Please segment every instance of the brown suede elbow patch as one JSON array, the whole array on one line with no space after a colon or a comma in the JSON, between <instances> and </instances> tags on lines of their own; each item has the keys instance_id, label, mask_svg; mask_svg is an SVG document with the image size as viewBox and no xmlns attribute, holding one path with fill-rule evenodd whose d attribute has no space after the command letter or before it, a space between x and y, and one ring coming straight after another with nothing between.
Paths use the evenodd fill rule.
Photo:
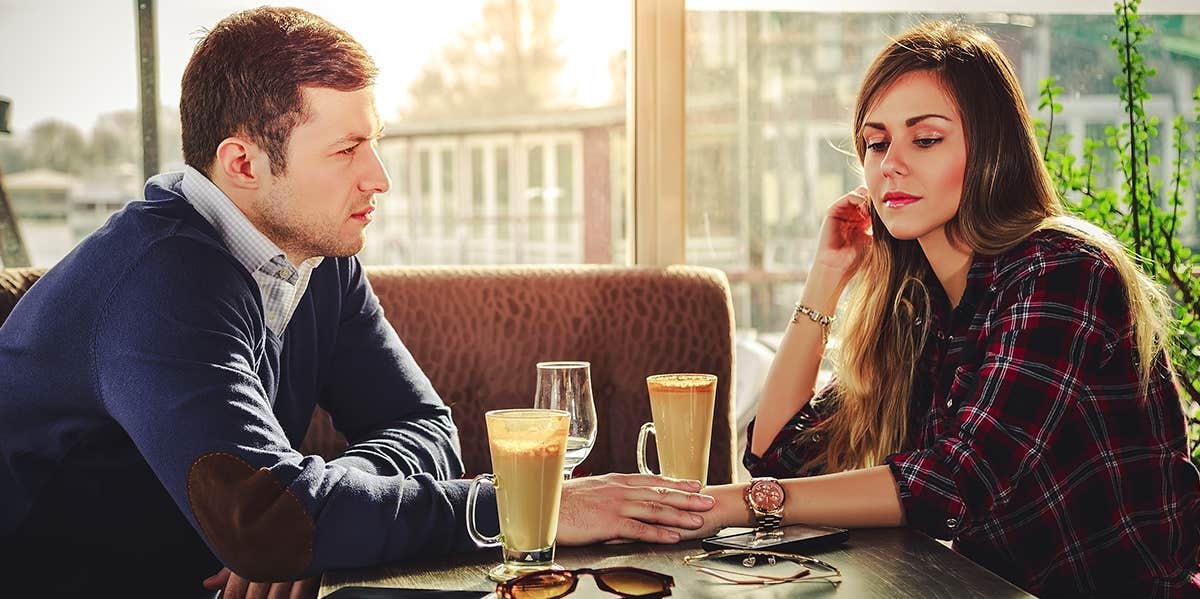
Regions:
<instances>
[{"instance_id":1,"label":"brown suede elbow patch","mask_svg":"<svg viewBox=\"0 0 1200 599\"><path fill-rule=\"evenodd\" d=\"M244 460L225 452L211 452L200 457L189 468L187 483L188 500L198 523L220 559L233 571L244 578L261 582L298 579L311 562L315 535L315 525L294 493L282 486L274 474L266 468L256 470Z\"/></svg>"}]
</instances>

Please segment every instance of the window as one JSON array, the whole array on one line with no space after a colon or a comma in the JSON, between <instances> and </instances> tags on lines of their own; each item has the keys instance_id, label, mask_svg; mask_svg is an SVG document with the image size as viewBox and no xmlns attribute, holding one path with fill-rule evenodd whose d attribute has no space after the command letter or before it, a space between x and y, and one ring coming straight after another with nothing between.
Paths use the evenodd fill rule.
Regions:
<instances>
[{"instance_id":1,"label":"window","mask_svg":"<svg viewBox=\"0 0 1200 599\"><path fill-rule=\"evenodd\" d=\"M631 34L629 13L598 2L470 0L420 9L385 1L297 0L355 35L380 62L379 107L388 127L379 149L393 178L360 258L373 264L633 262L627 243L635 228L630 218L625 93ZM686 162L687 206L682 216L656 219L650 236L683 233L686 261L723 268L731 278L739 328L778 332L802 284L825 205L859 181L845 129L861 73L887 38L927 15L895 12L875 1L857 0L835 12L810 0L681 0L658 5L686 9L686 143L656 150ZM13 98L13 134L0 136L0 165L36 264L48 267L117 208L141 194L134 15L125 2L49 0L6 13L0 27L0 94ZM1104 40L1112 29L1108 6L1096 5L1093 13L1043 14L1032 0L1007 0L999 5L968 2L961 17L990 29L1016 64L1030 100L1041 78L1054 73L1067 89L1056 129L1072 133L1075 145L1118 122L1118 106L1110 94L1116 61ZM1143 16L1157 32L1149 59L1158 71L1148 109L1164 122L1191 109L1189 93L1200 79L1198 8L1179 0L1145 1ZM233 10L260 4L246 0L209 5L179 0L156 1L160 96L160 163L165 170L180 167L177 107L180 75L199 33ZM1189 198L1189 231L1196 231L1195 198ZM1104 176L1115 176L1109 155Z\"/></svg>"},{"instance_id":2,"label":"window","mask_svg":"<svg viewBox=\"0 0 1200 599\"><path fill-rule=\"evenodd\" d=\"M489 235L489 231L486 230L484 224L487 219L487 214L485 210L485 197L487 185L487 181L490 177L491 171L484 168L484 147L473 147L470 152L471 162L469 176L471 183L471 211L470 215L471 231L471 237L478 239ZM494 194L494 178L491 192Z\"/></svg>"},{"instance_id":3,"label":"window","mask_svg":"<svg viewBox=\"0 0 1200 599\"><path fill-rule=\"evenodd\" d=\"M511 238L512 223L513 219L509 198L511 192L509 156L509 151L507 147L496 147L493 152L494 158L493 170L495 184L494 189L495 207L495 230L497 240L507 240Z\"/></svg>"},{"instance_id":4,"label":"window","mask_svg":"<svg viewBox=\"0 0 1200 599\"><path fill-rule=\"evenodd\" d=\"M584 153L589 144L607 149L609 139L625 127L625 61L629 46L629 13L605 4L551 0L470 0L419 6L385 1L296 0L276 3L309 9L356 36L381 67L375 95L387 128L379 150L392 178L392 190L382 196L361 259L370 264L603 262L624 259L624 223L627 201L623 185L614 185L610 177L625 171L609 161L623 159L624 152ZM51 0L0 11L0 94L13 98L14 135L0 135L0 168L19 197L20 221L38 266L51 266L114 211L141 194L135 13L127 2ZM160 169L182 168L177 109L181 74L201 32L232 12L261 5L259 1L237 0L217 3L159 0L155 3L160 98ZM618 224L595 235L584 235L585 196L597 205L589 209Z\"/></svg>"},{"instance_id":5,"label":"window","mask_svg":"<svg viewBox=\"0 0 1200 599\"><path fill-rule=\"evenodd\" d=\"M83 3L66 0L51 0L0 6L0 95L10 99L10 134L0 133L0 171L28 257L35 266L51 266L118 208L139 195L143 182L140 175L141 146L136 108L138 90L134 15L129 2L122 0L99 0ZM0 238L8 228L0 225Z\"/></svg>"},{"instance_id":6,"label":"window","mask_svg":"<svg viewBox=\"0 0 1200 599\"><path fill-rule=\"evenodd\" d=\"M927 17L957 16L990 32L1014 63L1031 106L1036 109L1039 80L1053 74L1065 88L1063 113L1056 116L1055 131L1070 132L1078 149L1087 135L1102 141L1105 126L1118 125L1122 113L1111 81L1120 68L1106 38L1115 30L1109 5L1095 5L1096 14L1044 14L1045 6L1028 1L1021 10L998 13L991 3L966 2L965 9L977 5L979 12L950 15L887 13L889 5L860 1L856 12L830 12L807 0L776 2L732 2L696 0L687 3L686 261L723 268L731 279L738 326L775 338L784 329L808 271L825 207L861 182L848 129L857 86L871 60L890 38ZM1160 118L1160 137L1152 150L1160 156L1158 176L1165 178L1172 158L1166 155L1170 121L1176 114L1191 115L1191 96L1200 80L1200 57L1194 42L1200 32L1198 8L1175 3L1167 9L1193 14L1146 14L1159 8L1146 1L1142 18L1157 32L1146 51L1151 67L1157 69L1146 111ZM1102 157L1105 177L1117 177L1110 152ZM1195 197L1188 198L1188 212L1195 214Z\"/></svg>"}]
</instances>

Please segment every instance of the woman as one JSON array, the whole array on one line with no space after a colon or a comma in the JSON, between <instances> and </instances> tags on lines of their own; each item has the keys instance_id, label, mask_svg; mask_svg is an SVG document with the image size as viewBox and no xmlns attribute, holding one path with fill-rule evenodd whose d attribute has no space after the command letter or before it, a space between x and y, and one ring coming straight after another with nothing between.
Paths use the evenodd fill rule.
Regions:
<instances>
[{"instance_id":1,"label":"woman","mask_svg":"<svg viewBox=\"0 0 1200 599\"><path fill-rule=\"evenodd\" d=\"M842 197L829 208L806 286L767 378L744 463L755 476L804 477L755 485L754 501L741 499L745 484L711 488L719 506L707 526L806 522L854 527L907 525L942 539L954 539L957 550L1035 594L1047 596L1200 596L1200 478L1189 460L1182 408L1163 348L1168 326L1163 291L1143 275L1113 236L1065 214L1041 161L1014 70L994 42L978 30L952 22L920 25L889 44L871 65L856 100L853 135L867 184ZM814 397L813 388L835 307L849 282L856 278L841 321L842 342L834 381ZM773 515L772 493L787 496Z\"/></svg>"}]
</instances>

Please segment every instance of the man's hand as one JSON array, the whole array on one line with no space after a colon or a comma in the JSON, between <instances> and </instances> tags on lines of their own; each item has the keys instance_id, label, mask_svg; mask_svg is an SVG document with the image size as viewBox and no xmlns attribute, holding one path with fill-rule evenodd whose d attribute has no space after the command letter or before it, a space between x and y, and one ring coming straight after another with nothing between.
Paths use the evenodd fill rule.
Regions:
<instances>
[{"instance_id":1,"label":"man's hand","mask_svg":"<svg viewBox=\"0 0 1200 599\"><path fill-rule=\"evenodd\" d=\"M693 530L702 528L706 520L698 513L710 510L715 505L711 497L697 493L701 488L698 482L637 474L608 474L563 481L557 542L562 545L580 545L613 540L626 540L673 544L681 539L679 532L671 529Z\"/></svg>"},{"instance_id":2,"label":"man's hand","mask_svg":"<svg viewBox=\"0 0 1200 599\"><path fill-rule=\"evenodd\" d=\"M291 582L269 583L261 583L251 582L233 573L227 568L222 568L218 573L203 581L204 588L211 590L222 589L221 599L315 599L317 596L319 577Z\"/></svg>"}]
</instances>

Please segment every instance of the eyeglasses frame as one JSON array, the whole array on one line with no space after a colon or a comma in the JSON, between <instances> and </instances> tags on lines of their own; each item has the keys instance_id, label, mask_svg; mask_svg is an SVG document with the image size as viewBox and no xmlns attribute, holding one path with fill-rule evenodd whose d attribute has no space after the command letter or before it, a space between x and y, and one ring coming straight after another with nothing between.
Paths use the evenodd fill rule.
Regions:
<instances>
[{"instance_id":1,"label":"eyeglasses frame","mask_svg":"<svg viewBox=\"0 0 1200 599\"><path fill-rule=\"evenodd\" d=\"M727 548L708 551L700 554L684 556L683 563L704 573L724 581L736 584L778 584L790 582L828 582L834 585L841 583L842 574L838 568L822 560L810 556L762 550L740 549ZM795 575L782 577L696 564L699 560L745 556L742 564L748 568L752 567L758 558L765 558L772 564L781 559L793 562L803 566L814 566L827 570L828 574L810 576L811 570L806 567ZM734 574L742 578L736 579L722 574Z\"/></svg>"}]
</instances>

